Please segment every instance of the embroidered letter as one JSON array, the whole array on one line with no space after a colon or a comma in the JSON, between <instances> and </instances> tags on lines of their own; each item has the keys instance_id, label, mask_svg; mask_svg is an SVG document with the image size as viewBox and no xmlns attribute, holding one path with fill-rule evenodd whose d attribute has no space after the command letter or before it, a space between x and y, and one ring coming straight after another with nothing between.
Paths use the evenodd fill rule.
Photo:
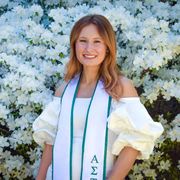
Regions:
<instances>
[{"instance_id":1,"label":"embroidered letter","mask_svg":"<svg viewBox=\"0 0 180 180\"><path fill-rule=\"evenodd\" d=\"M96 164L97 163L99 163L95 154L91 162L92 163L95 163L93 162L94 160Z\"/></svg>"},{"instance_id":2,"label":"embroidered letter","mask_svg":"<svg viewBox=\"0 0 180 180\"><path fill-rule=\"evenodd\" d=\"M93 171L91 174L92 175L97 175L96 168L97 170L97 166L91 166L91 167Z\"/></svg>"}]
</instances>

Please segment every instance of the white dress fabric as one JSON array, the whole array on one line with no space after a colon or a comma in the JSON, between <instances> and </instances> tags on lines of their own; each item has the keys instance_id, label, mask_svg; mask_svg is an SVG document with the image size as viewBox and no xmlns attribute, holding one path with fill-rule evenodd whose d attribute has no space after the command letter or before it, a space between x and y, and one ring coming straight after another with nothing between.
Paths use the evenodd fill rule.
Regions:
<instances>
[{"instance_id":1,"label":"white dress fabric","mask_svg":"<svg viewBox=\"0 0 180 180\"><path fill-rule=\"evenodd\" d=\"M108 127L109 131L108 136L107 159L107 165L106 175L111 170L114 163L116 157L125 146L129 146L135 148L141 152L137 158L138 159L148 159L150 155L153 151L155 140L163 133L163 128L161 124L157 122L154 122L144 106L141 102L139 97L128 97L126 98L122 98L118 101L112 100L110 117L109 115L108 120ZM33 123L33 131L34 129L33 138L39 145L43 146L45 143L53 145L56 134L57 128L60 109L60 97L54 97L52 102L49 103L44 110ZM77 164L81 159L81 151L83 135L86 114L87 110L90 100L90 98L76 98L74 110L74 126L73 149L73 180L79 180L80 176L80 169L81 165ZM47 180L51 180L52 169L50 165L47 175Z\"/></svg>"}]
</instances>

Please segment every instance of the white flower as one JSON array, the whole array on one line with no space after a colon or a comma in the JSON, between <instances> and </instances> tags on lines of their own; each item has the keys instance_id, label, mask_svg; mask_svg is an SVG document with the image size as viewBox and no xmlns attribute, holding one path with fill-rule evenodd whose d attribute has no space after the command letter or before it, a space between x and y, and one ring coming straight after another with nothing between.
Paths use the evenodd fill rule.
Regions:
<instances>
[{"instance_id":1,"label":"white flower","mask_svg":"<svg viewBox=\"0 0 180 180\"><path fill-rule=\"evenodd\" d=\"M70 43L69 40L70 39L69 35L56 35L56 39L55 37L54 42L56 42L57 45L55 46L59 47L64 46L69 47L70 46L69 43ZM67 52L64 52L64 54L67 54Z\"/></svg>"},{"instance_id":2,"label":"white flower","mask_svg":"<svg viewBox=\"0 0 180 180\"><path fill-rule=\"evenodd\" d=\"M179 126L175 126L172 130L169 131L169 136L171 139L171 141L173 141L177 140L177 142L180 142L180 127Z\"/></svg>"},{"instance_id":3,"label":"white flower","mask_svg":"<svg viewBox=\"0 0 180 180\"><path fill-rule=\"evenodd\" d=\"M14 28L8 25L5 25L1 27L2 30L0 32L0 40L7 40L12 33L14 32Z\"/></svg>"},{"instance_id":4,"label":"white flower","mask_svg":"<svg viewBox=\"0 0 180 180\"><path fill-rule=\"evenodd\" d=\"M33 55L37 57L37 58L44 57L44 55L46 52L47 48L43 46L33 46L32 48L31 46L33 53Z\"/></svg>"},{"instance_id":5,"label":"white flower","mask_svg":"<svg viewBox=\"0 0 180 180\"><path fill-rule=\"evenodd\" d=\"M25 19L27 20L24 20L22 24L22 28L26 31L28 31L33 28L33 27L37 25L35 22L29 19Z\"/></svg>"},{"instance_id":6,"label":"white flower","mask_svg":"<svg viewBox=\"0 0 180 180\"><path fill-rule=\"evenodd\" d=\"M17 99L17 105L27 105L29 98L26 94L22 94L18 96Z\"/></svg>"},{"instance_id":7,"label":"white flower","mask_svg":"<svg viewBox=\"0 0 180 180\"><path fill-rule=\"evenodd\" d=\"M169 22L168 22L164 20L160 20L159 23L159 25L162 31L167 32L171 31L170 30L169 26Z\"/></svg>"},{"instance_id":8,"label":"white flower","mask_svg":"<svg viewBox=\"0 0 180 180\"><path fill-rule=\"evenodd\" d=\"M6 162L5 166L4 164L5 168L7 168L11 173L12 170L16 168L17 170L21 170L20 169L24 162L24 160L22 156L8 156Z\"/></svg>"},{"instance_id":9,"label":"white flower","mask_svg":"<svg viewBox=\"0 0 180 180\"><path fill-rule=\"evenodd\" d=\"M0 7L2 7L8 5L9 0L1 0L0 3Z\"/></svg>"},{"instance_id":10,"label":"white flower","mask_svg":"<svg viewBox=\"0 0 180 180\"><path fill-rule=\"evenodd\" d=\"M5 104L9 105L8 99L9 101L9 96L8 91L3 91L1 92L0 93L0 98L2 103L7 103Z\"/></svg>"},{"instance_id":11,"label":"white flower","mask_svg":"<svg viewBox=\"0 0 180 180\"><path fill-rule=\"evenodd\" d=\"M173 27L172 25L173 30L177 31L178 33L180 30L180 22L175 22L177 23L174 23Z\"/></svg>"},{"instance_id":12,"label":"white flower","mask_svg":"<svg viewBox=\"0 0 180 180\"><path fill-rule=\"evenodd\" d=\"M0 118L5 119L6 119L8 114L10 113L9 109L7 109L7 107L1 104L0 105Z\"/></svg>"},{"instance_id":13,"label":"white flower","mask_svg":"<svg viewBox=\"0 0 180 180\"><path fill-rule=\"evenodd\" d=\"M147 177L151 177L152 179L156 179L157 174L156 173L155 169L144 169L143 172L146 176Z\"/></svg>"},{"instance_id":14,"label":"white flower","mask_svg":"<svg viewBox=\"0 0 180 180\"><path fill-rule=\"evenodd\" d=\"M138 66L144 67L145 69L145 64L143 55L141 55L137 54L136 56L135 54L135 57L133 61L133 65Z\"/></svg>"},{"instance_id":15,"label":"white flower","mask_svg":"<svg viewBox=\"0 0 180 180\"><path fill-rule=\"evenodd\" d=\"M168 160L165 161L161 160L159 166L158 164L158 169L161 171L165 170L169 170L169 169L171 165L170 161Z\"/></svg>"},{"instance_id":16,"label":"white flower","mask_svg":"<svg viewBox=\"0 0 180 180\"><path fill-rule=\"evenodd\" d=\"M45 31L41 34L41 38L44 43L48 43L52 42L54 38L52 33L47 30Z\"/></svg>"},{"instance_id":17,"label":"white flower","mask_svg":"<svg viewBox=\"0 0 180 180\"><path fill-rule=\"evenodd\" d=\"M29 12L34 16L37 16L41 18L43 14L43 9L40 7L42 6L36 5L35 4L33 5L29 8Z\"/></svg>"},{"instance_id":18,"label":"white flower","mask_svg":"<svg viewBox=\"0 0 180 180\"><path fill-rule=\"evenodd\" d=\"M21 87L22 91L27 91L25 92L30 91L34 91L38 89L39 87L38 82L39 81L35 79L30 77L23 77L21 80Z\"/></svg>"},{"instance_id":19,"label":"white flower","mask_svg":"<svg viewBox=\"0 0 180 180\"><path fill-rule=\"evenodd\" d=\"M63 24L64 22L68 21L68 16L66 16L67 11L62 7L61 9L57 8L59 9L52 9L49 14L49 16L53 18L56 22L57 23Z\"/></svg>"},{"instance_id":20,"label":"white flower","mask_svg":"<svg viewBox=\"0 0 180 180\"><path fill-rule=\"evenodd\" d=\"M25 116L27 113L27 112L33 112L33 108L30 106L23 106L23 107L19 109L19 113L21 116ZM33 117L32 113L31 114L32 119Z\"/></svg>"},{"instance_id":21,"label":"white flower","mask_svg":"<svg viewBox=\"0 0 180 180\"><path fill-rule=\"evenodd\" d=\"M142 42L143 40L142 36L138 34L135 32L130 31L126 33L125 34L130 41L138 41Z\"/></svg>"},{"instance_id":22,"label":"white flower","mask_svg":"<svg viewBox=\"0 0 180 180\"><path fill-rule=\"evenodd\" d=\"M41 65L41 67L43 71L46 75L50 75L49 76L54 74L57 70L57 65L53 65L51 62L47 62L43 61Z\"/></svg>"},{"instance_id":23,"label":"white flower","mask_svg":"<svg viewBox=\"0 0 180 180\"><path fill-rule=\"evenodd\" d=\"M171 81L164 81L164 83L162 87L163 87L164 91L163 90L163 95L169 99L170 99L171 95L172 96L179 98L180 96L180 91L179 93L178 88L180 88L180 83L179 82L175 83L174 84L173 80L169 80Z\"/></svg>"},{"instance_id":24,"label":"white flower","mask_svg":"<svg viewBox=\"0 0 180 180\"><path fill-rule=\"evenodd\" d=\"M35 92L31 94L30 97L30 101L36 103L40 103L44 105L48 103L52 98L49 98L51 97L47 94L49 93L42 92L44 93Z\"/></svg>"},{"instance_id":25,"label":"white flower","mask_svg":"<svg viewBox=\"0 0 180 180\"><path fill-rule=\"evenodd\" d=\"M146 63L148 67L156 68L158 70L160 66L162 66L164 61L162 57L156 53L154 52L149 52L146 57L147 59Z\"/></svg>"},{"instance_id":26,"label":"white flower","mask_svg":"<svg viewBox=\"0 0 180 180\"><path fill-rule=\"evenodd\" d=\"M28 45L26 44L28 43L21 43L23 42L20 43L8 44L8 47L9 51L16 53L15 54L19 53L24 55L27 49L26 49Z\"/></svg>"},{"instance_id":27,"label":"white flower","mask_svg":"<svg viewBox=\"0 0 180 180\"><path fill-rule=\"evenodd\" d=\"M0 140L1 144L0 142L0 147L8 147L9 146L8 139L9 138L0 136Z\"/></svg>"},{"instance_id":28,"label":"white flower","mask_svg":"<svg viewBox=\"0 0 180 180\"><path fill-rule=\"evenodd\" d=\"M102 7L98 6L97 6L95 7L94 7L91 9L89 11L90 14L98 14L103 15L104 13L104 11Z\"/></svg>"},{"instance_id":29,"label":"white flower","mask_svg":"<svg viewBox=\"0 0 180 180\"><path fill-rule=\"evenodd\" d=\"M25 130L14 130L10 138L9 137L10 142L15 149L18 145L19 144L31 144L32 142L32 135L30 131L29 130L23 131Z\"/></svg>"},{"instance_id":30,"label":"white flower","mask_svg":"<svg viewBox=\"0 0 180 180\"><path fill-rule=\"evenodd\" d=\"M166 3L164 2L155 2L154 6L152 8L152 12L158 16L160 18L167 19L168 21L169 15L169 11L168 10L169 6L167 2Z\"/></svg>"},{"instance_id":31,"label":"white flower","mask_svg":"<svg viewBox=\"0 0 180 180\"><path fill-rule=\"evenodd\" d=\"M26 31L27 38L28 38L34 42L32 43L36 43L35 44L39 42L40 40L41 35L46 31L39 25L37 25L33 27L28 31Z\"/></svg>"},{"instance_id":32,"label":"white flower","mask_svg":"<svg viewBox=\"0 0 180 180\"><path fill-rule=\"evenodd\" d=\"M59 24L55 22L52 22L50 25L51 31L54 33L58 34L61 30L61 28Z\"/></svg>"},{"instance_id":33,"label":"white flower","mask_svg":"<svg viewBox=\"0 0 180 180\"><path fill-rule=\"evenodd\" d=\"M27 17L27 10L21 6L16 6L15 8L14 6L13 12L17 14L16 15L20 16L21 17Z\"/></svg>"},{"instance_id":34,"label":"white flower","mask_svg":"<svg viewBox=\"0 0 180 180\"><path fill-rule=\"evenodd\" d=\"M67 54L68 50L68 47L63 45L62 43L62 45L58 44L57 44L55 48L55 50L64 54Z\"/></svg>"},{"instance_id":35,"label":"white flower","mask_svg":"<svg viewBox=\"0 0 180 180\"><path fill-rule=\"evenodd\" d=\"M52 59L59 59L59 52L60 54L59 50L55 49L51 48L53 49L47 49L46 54L45 54L47 58Z\"/></svg>"},{"instance_id":36,"label":"white flower","mask_svg":"<svg viewBox=\"0 0 180 180\"><path fill-rule=\"evenodd\" d=\"M175 141L180 142L180 124L179 126L180 122L180 115L179 113L171 123L172 128L168 131L168 134L171 139L171 141Z\"/></svg>"}]
</instances>

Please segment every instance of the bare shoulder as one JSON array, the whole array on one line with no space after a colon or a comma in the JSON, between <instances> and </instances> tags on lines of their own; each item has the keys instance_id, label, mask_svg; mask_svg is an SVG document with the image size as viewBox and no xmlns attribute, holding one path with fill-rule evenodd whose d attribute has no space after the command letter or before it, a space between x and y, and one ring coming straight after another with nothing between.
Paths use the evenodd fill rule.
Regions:
<instances>
[{"instance_id":1,"label":"bare shoulder","mask_svg":"<svg viewBox=\"0 0 180 180\"><path fill-rule=\"evenodd\" d=\"M62 94L67 84L68 83L64 81L60 81L57 86L54 94L55 96L60 97Z\"/></svg>"},{"instance_id":2,"label":"bare shoulder","mask_svg":"<svg viewBox=\"0 0 180 180\"><path fill-rule=\"evenodd\" d=\"M135 87L132 80L127 78L128 77L122 76L121 75L120 80L123 90L123 94L122 97L139 97L139 96Z\"/></svg>"}]
</instances>

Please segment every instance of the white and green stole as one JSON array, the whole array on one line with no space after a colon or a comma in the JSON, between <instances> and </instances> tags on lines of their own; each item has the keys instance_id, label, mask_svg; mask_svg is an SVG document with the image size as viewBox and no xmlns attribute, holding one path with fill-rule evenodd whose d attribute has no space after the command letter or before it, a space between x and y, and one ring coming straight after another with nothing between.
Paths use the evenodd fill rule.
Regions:
<instances>
[{"instance_id":1,"label":"white and green stole","mask_svg":"<svg viewBox=\"0 0 180 180\"><path fill-rule=\"evenodd\" d=\"M99 80L97 83L89 104L86 116L85 123L82 145L81 171L80 180L106 180L106 158L108 137L107 118L109 114L110 110L111 97L107 94L104 88L102 81ZM64 91L61 100L61 109L57 133L53 149L52 174L52 180L73 180L72 169L72 160L73 152L74 120L73 116L74 110L74 106L79 86L80 76L78 75L69 82Z\"/></svg>"}]
</instances>

